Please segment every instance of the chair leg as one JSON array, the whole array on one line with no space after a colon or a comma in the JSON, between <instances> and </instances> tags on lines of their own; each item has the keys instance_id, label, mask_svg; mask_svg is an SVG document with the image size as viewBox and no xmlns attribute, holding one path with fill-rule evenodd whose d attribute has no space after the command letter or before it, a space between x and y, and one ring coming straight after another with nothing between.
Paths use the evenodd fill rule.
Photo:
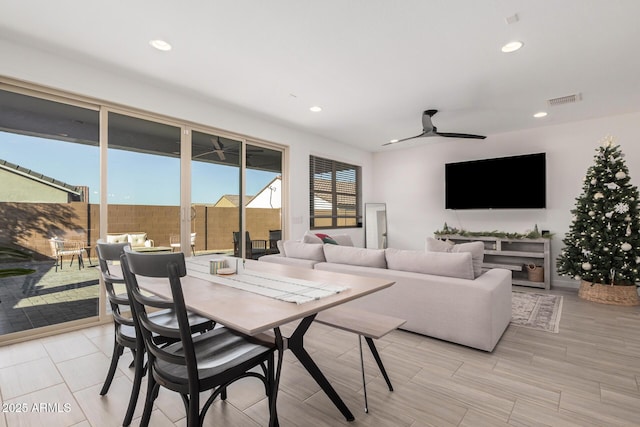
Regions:
<instances>
[{"instance_id":1,"label":"chair leg","mask_svg":"<svg viewBox=\"0 0 640 427\"><path fill-rule=\"evenodd\" d=\"M187 416L187 427L202 427L201 422L199 408L199 393L194 393L189 396L189 404Z\"/></svg>"},{"instance_id":2,"label":"chair leg","mask_svg":"<svg viewBox=\"0 0 640 427\"><path fill-rule=\"evenodd\" d=\"M148 375L147 394L145 400L145 405L140 423L140 427L148 427L149 425L151 414L153 408L153 404L158 394L159 390L159 385L154 379L150 368L149 377Z\"/></svg>"},{"instance_id":3,"label":"chair leg","mask_svg":"<svg viewBox=\"0 0 640 427\"><path fill-rule=\"evenodd\" d=\"M267 366L268 399L269 405L268 405L270 414L269 421L269 427L278 427L279 425L277 414L277 410L276 406L277 402L277 393L276 370L275 355L276 354L272 353L268 361Z\"/></svg>"},{"instance_id":4,"label":"chair leg","mask_svg":"<svg viewBox=\"0 0 640 427\"><path fill-rule=\"evenodd\" d=\"M142 379L144 375L144 352L132 350L134 353L134 357L135 371L132 390L131 393L129 403L125 417L123 422L123 426L129 426L133 417L139 394L141 386Z\"/></svg>"},{"instance_id":5,"label":"chair leg","mask_svg":"<svg viewBox=\"0 0 640 427\"><path fill-rule=\"evenodd\" d=\"M99 395L105 395L108 391L112 382L117 366L118 361L123 352L123 346L114 341L114 349L112 355L110 367L106 378L102 388Z\"/></svg>"}]
</instances>

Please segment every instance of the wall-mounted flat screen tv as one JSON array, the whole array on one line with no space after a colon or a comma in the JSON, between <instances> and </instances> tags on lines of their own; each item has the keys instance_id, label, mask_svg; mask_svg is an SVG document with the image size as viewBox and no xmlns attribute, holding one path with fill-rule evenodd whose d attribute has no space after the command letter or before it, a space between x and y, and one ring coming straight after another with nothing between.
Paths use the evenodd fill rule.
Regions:
<instances>
[{"instance_id":1,"label":"wall-mounted flat screen tv","mask_svg":"<svg viewBox=\"0 0 640 427\"><path fill-rule=\"evenodd\" d=\"M445 164L445 209L533 209L546 208L546 153L531 154Z\"/></svg>"}]
</instances>

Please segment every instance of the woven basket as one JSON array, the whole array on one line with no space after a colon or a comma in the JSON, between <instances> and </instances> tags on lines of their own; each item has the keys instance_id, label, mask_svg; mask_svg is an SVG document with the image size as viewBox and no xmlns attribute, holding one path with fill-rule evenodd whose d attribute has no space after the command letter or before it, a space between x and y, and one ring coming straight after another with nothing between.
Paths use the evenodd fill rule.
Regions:
<instances>
[{"instance_id":1,"label":"woven basket","mask_svg":"<svg viewBox=\"0 0 640 427\"><path fill-rule=\"evenodd\" d=\"M579 297L591 301L605 304L631 306L640 305L640 301L636 286L624 286L614 285L614 286L582 281L579 290Z\"/></svg>"},{"instance_id":2,"label":"woven basket","mask_svg":"<svg viewBox=\"0 0 640 427\"><path fill-rule=\"evenodd\" d=\"M534 264L528 264L527 266L528 280L534 282L544 282L544 268L541 266L537 266Z\"/></svg>"}]
</instances>

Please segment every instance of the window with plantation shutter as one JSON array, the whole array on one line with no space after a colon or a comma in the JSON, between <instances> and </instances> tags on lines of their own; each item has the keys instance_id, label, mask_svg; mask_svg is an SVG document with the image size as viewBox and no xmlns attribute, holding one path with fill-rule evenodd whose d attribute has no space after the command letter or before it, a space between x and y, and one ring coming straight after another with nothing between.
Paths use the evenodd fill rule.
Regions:
<instances>
[{"instance_id":1,"label":"window with plantation shutter","mask_svg":"<svg viewBox=\"0 0 640 427\"><path fill-rule=\"evenodd\" d=\"M361 167L337 161L322 158L310 155L310 228L326 228L357 227L361 225L360 194Z\"/></svg>"}]
</instances>

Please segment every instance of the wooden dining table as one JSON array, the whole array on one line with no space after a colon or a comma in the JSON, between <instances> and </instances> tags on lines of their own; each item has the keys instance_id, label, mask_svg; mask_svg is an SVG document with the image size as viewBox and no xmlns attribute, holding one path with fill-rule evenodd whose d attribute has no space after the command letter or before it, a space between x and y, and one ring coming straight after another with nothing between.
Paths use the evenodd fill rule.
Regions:
<instances>
[{"instance_id":1,"label":"wooden dining table","mask_svg":"<svg viewBox=\"0 0 640 427\"><path fill-rule=\"evenodd\" d=\"M187 276L181 279L185 303L188 309L227 327L247 335L256 336L266 333L273 334L279 353L275 377L277 394L284 350L290 350L340 411L347 421L354 421L354 416L306 350L304 346L304 336L319 312L392 286L394 282L387 279L361 276L289 266L252 260L244 261L227 257L227 262L234 268L236 263L250 272L264 273L299 280L333 284L344 288L340 292L304 303L288 302L222 284L219 276L208 273L210 260L221 259L217 256L201 256L186 258ZM139 287L167 299L172 299L169 283L155 279L139 278ZM281 326L295 321L299 322L290 336L283 336L280 330ZM277 424L275 398L272 407L271 422Z\"/></svg>"}]
</instances>

